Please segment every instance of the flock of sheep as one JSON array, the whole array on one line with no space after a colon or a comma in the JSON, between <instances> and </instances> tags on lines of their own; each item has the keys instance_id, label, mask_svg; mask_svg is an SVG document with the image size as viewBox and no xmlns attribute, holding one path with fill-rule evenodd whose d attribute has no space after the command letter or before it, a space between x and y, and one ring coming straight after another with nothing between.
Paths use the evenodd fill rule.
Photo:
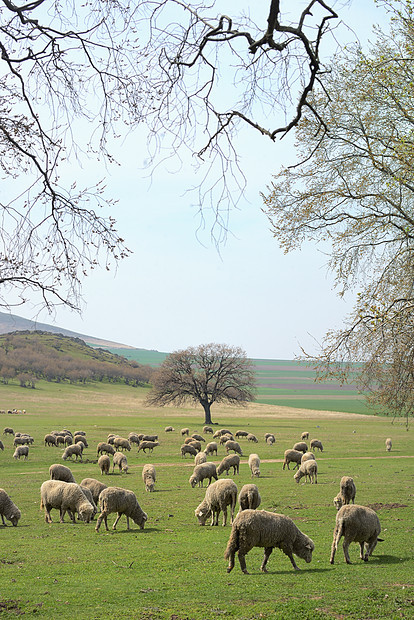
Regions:
<instances>
[{"instance_id":1,"label":"flock of sheep","mask_svg":"<svg viewBox=\"0 0 414 620\"><path fill-rule=\"evenodd\" d=\"M261 499L258 486L252 483L244 485L238 494L237 486L231 478L219 479L220 474L238 473L243 450L237 439L245 439L249 443L258 444L258 437L241 429L233 435L229 429L214 430L209 426L203 426L204 435L211 432L213 441L207 443L203 436L196 433L191 435L188 428L181 429L180 434L185 439L179 450L182 458L189 454L194 457L194 469L189 479L190 487L203 487L204 479L208 481L204 499L194 511L200 525L204 525L211 516L211 526L218 526L219 516L223 512L223 526L227 525L227 512L229 507L232 529L224 557L229 560L227 571L232 571L236 552L242 572L247 573L245 555L254 547L264 547L264 557L261 568L265 573L268 559L274 548L280 548L289 558L294 569L298 570L293 554L310 563L314 546L313 541L297 527L289 517L259 509ZM41 504L47 524L52 521L50 511L59 509L60 521L64 523L64 517L67 512L74 524L77 518L89 523L99 511L95 529L98 533L103 520L108 531L107 517L112 513L117 514L113 530L123 514L126 518L128 530L130 518L143 530L148 517L139 504L134 492L121 487L107 485L94 478L86 478L77 484L69 467L55 463L49 467L50 479L42 483L40 491ZM360 558L367 562L377 543L381 529L377 514L370 508L355 504L356 488L352 477L345 476L341 479L339 492L333 500L337 511L330 561L332 565L339 542L342 537L345 562L350 563L348 549L351 542L360 543ZM128 466L126 454L134 444L139 450L152 452L159 444L158 435L146 435L133 432L126 439L113 433L97 445L98 466L102 475L109 474L112 455L112 473L117 466L120 473L127 473ZM284 452L283 470L293 462L297 470L293 478L298 484L302 477L316 484L318 467L314 451L323 451L322 441L313 438L308 449L309 432L303 432L299 442ZM44 436L44 446L63 446L62 460L82 458L83 450L89 447L85 431L79 431L72 434L68 429L53 431ZM22 513L4 490L0 488L0 512L4 526L6 517L16 527ZM7 426L2 432L13 436L14 458L28 457L29 446L34 442L33 437L24 433L16 433ZM156 475L154 464L144 464L141 477L147 492L155 491ZM260 456L250 452L247 462L253 479L260 478ZM211 455L217 455L218 445L224 446L227 454L217 466L206 459ZM264 439L270 445L276 441L273 433L266 433ZM392 445L391 438L386 439L386 450L390 452ZM238 514L234 517L237 500L240 506ZM173 427L167 426L165 432L174 432ZM5 448L0 440L0 450Z\"/></svg>"}]
</instances>

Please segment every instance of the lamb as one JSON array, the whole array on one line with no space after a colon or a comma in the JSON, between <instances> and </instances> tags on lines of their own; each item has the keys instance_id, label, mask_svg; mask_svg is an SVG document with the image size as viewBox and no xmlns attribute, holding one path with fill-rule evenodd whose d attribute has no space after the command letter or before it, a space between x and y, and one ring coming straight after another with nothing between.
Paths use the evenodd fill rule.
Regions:
<instances>
[{"instance_id":1,"label":"lamb","mask_svg":"<svg viewBox=\"0 0 414 620\"><path fill-rule=\"evenodd\" d=\"M300 465L300 467L294 476L295 481L298 483L303 476L305 476L305 481L306 483L308 476L311 483L315 482L317 485L317 470L318 468L316 460L312 459L304 462Z\"/></svg>"},{"instance_id":2,"label":"lamb","mask_svg":"<svg viewBox=\"0 0 414 620\"><path fill-rule=\"evenodd\" d=\"M247 438L247 440L252 442L254 443L258 443L258 439L257 438L254 434L250 433L248 433Z\"/></svg>"},{"instance_id":3,"label":"lamb","mask_svg":"<svg viewBox=\"0 0 414 620\"><path fill-rule=\"evenodd\" d=\"M129 530L129 517L143 530L148 517L147 514L142 510L137 500L136 495L132 491L117 487L108 487L102 491L99 497L99 502L101 513L98 518L95 530L98 532L103 519L104 519L106 531L108 531L107 516L112 513L117 512L117 517L112 527L115 531L118 522L123 514L126 516L127 524L127 530Z\"/></svg>"},{"instance_id":4,"label":"lamb","mask_svg":"<svg viewBox=\"0 0 414 620\"><path fill-rule=\"evenodd\" d=\"M316 460L315 457L315 455L311 452L305 452L301 458L301 463L302 463L309 460Z\"/></svg>"},{"instance_id":5,"label":"lamb","mask_svg":"<svg viewBox=\"0 0 414 620\"><path fill-rule=\"evenodd\" d=\"M355 503L356 488L352 477L346 476L342 476L340 483L340 491L334 499L333 501L336 508L338 510L344 505L350 504L350 502Z\"/></svg>"},{"instance_id":6,"label":"lamb","mask_svg":"<svg viewBox=\"0 0 414 620\"><path fill-rule=\"evenodd\" d=\"M108 443L104 442L100 442L97 446L97 456L99 456L99 454L105 453L109 455L114 455L115 454L115 450L113 446Z\"/></svg>"},{"instance_id":7,"label":"lamb","mask_svg":"<svg viewBox=\"0 0 414 620\"><path fill-rule=\"evenodd\" d=\"M188 437L189 433L189 428L182 428L180 432L182 436L187 435Z\"/></svg>"},{"instance_id":8,"label":"lamb","mask_svg":"<svg viewBox=\"0 0 414 620\"><path fill-rule=\"evenodd\" d=\"M294 561L293 553L310 564L315 544L308 536L301 532L292 519L282 514L273 513L263 510L254 510L248 509L239 512L234 521L224 557L230 561L226 572L230 573L234 566L235 553L237 552L242 572L248 574L246 566L245 555L254 547L264 547L264 556L261 568L262 572L267 572L266 565L274 547L280 548L289 558L295 570L300 570Z\"/></svg>"},{"instance_id":9,"label":"lamb","mask_svg":"<svg viewBox=\"0 0 414 620\"><path fill-rule=\"evenodd\" d=\"M257 485L253 484L245 484L242 488L239 494L238 499L240 507L238 512L248 509L257 509L261 502L261 499Z\"/></svg>"},{"instance_id":10,"label":"lamb","mask_svg":"<svg viewBox=\"0 0 414 620\"><path fill-rule=\"evenodd\" d=\"M81 481L80 486L89 488L92 494L93 499L96 504L98 503L100 493L105 489L108 488L107 485L93 478L86 478Z\"/></svg>"},{"instance_id":11,"label":"lamb","mask_svg":"<svg viewBox=\"0 0 414 620\"><path fill-rule=\"evenodd\" d=\"M191 437L196 440L200 442L205 442L205 439L200 435L196 433L193 433Z\"/></svg>"},{"instance_id":12,"label":"lamb","mask_svg":"<svg viewBox=\"0 0 414 620\"><path fill-rule=\"evenodd\" d=\"M354 504L352 505L348 504L341 507L337 514L330 559L330 563L334 564L335 553L338 547L339 541L343 535L344 538L343 547L346 564L351 564L348 550L351 542L358 542L360 545L360 558L367 562L369 557L372 553L378 541L384 540L378 537L381 531L379 519L375 511L370 508ZM366 546L364 555L364 542Z\"/></svg>"},{"instance_id":13,"label":"lamb","mask_svg":"<svg viewBox=\"0 0 414 620\"><path fill-rule=\"evenodd\" d=\"M58 480L66 482L70 482L75 483L74 477L70 468L65 466L61 464L52 464L49 468L49 474L51 480Z\"/></svg>"},{"instance_id":14,"label":"lamb","mask_svg":"<svg viewBox=\"0 0 414 620\"><path fill-rule=\"evenodd\" d=\"M386 451L391 451L392 447L392 442L391 438L387 438L385 441Z\"/></svg>"},{"instance_id":15,"label":"lamb","mask_svg":"<svg viewBox=\"0 0 414 620\"><path fill-rule=\"evenodd\" d=\"M17 506L13 502L10 497L4 489L0 489L0 513L2 520L2 524L6 527L5 518L11 522L14 527L16 527L21 516L21 512Z\"/></svg>"},{"instance_id":16,"label":"lamb","mask_svg":"<svg viewBox=\"0 0 414 620\"><path fill-rule=\"evenodd\" d=\"M165 432L173 432L175 430L172 426L168 426L164 428Z\"/></svg>"},{"instance_id":17,"label":"lamb","mask_svg":"<svg viewBox=\"0 0 414 620\"><path fill-rule=\"evenodd\" d=\"M66 460L74 455L76 460L80 457L80 461L82 462L82 452L83 450L79 444L75 444L66 447L62 455L62 460Z\"/></svg>"},{"instance_id":18,"label":"lamb","mask_svg":"<svg viewBox=\"0 0 414 620\"><path fill-rule=\"evenodd\" d=\"M209 442L206 446L204 450L204 451L206 454L207 455L214 454L214 452L217 456L217 453L218 447L216 442Z\"/></svg>"},{"instance_id":19,"label":"lamb","mask_svg":"<svg viewBox=\"0 0 414 620\"><path fill-rule=\"evenodd\" d=\"M217 468L217 475L219 476L225 471L227 476L231 467L233 467L233 475L240 473L239 472L240 458L238 455L234 454L223 458L223 459L220 463Z\"/></svg>"},{"instance_id":20,"label":"lamb","mask_svg":"<svg viewBox=\"0 0 414 620\"><path fill-rule=\"evenodd\" d=\"M13 455L13 458L18 459L19 459L23 456L25 461L26 460L27 460L29 452L29 448L27 445L17 446Z\"/></svg>"},{"instance_id":21,"label":"lamb","mask_svg":"<svg viewBox=\"0 0 414 620\"><path fill-rule=\"evenodd\" d=\"M231 523L233 523L234 514L237 498L237 487L233 480L229 479L222 479L212 483L207 489L204 499L195 510L195 514L198 520L200 525L204 526L210 515L212 515L211 526L218 526L218 519L221 511L223 511L223 521L222 525L225 526L227 522L227 507L230 506L230 515Z\"/></svg>"},{"instance_id":22,"label":"lamb","mask_svg":"<svg viewBox=\"0 0 414 620\"><path fill-rule=\"evenodd\" d=\"M41 499L40 508L45 510L45 520L48 524L52 522L50 511L52 508L59 509L60 513L60 522L64 523L64 516L67 510L71 517L73 523L75 523L75 514L77 513L84 522L89 523L92 517L93 511L93 506L86 498L79 485L75 483L70 483L57 480L47 480L41 486Z\"/></svg>"},{"instance_id":23,"label":"lamb","mask_svg":"<svg viewBox=\"0 0 414 620\"><path fill-rule=\"evenodd\" d=\"M247 431L239 430L237 432L236 430L235 436L236 438L247 437L249 433Z\"/></svg>"},{"instance_id":24,"label":"lamb","mask_svg":"<svg viewBox=\"0 0 414 620\"><path fill-rule=\"evenodd\" d=\"M159 446L159 442L157 441L142 441L138 447L138 453L142 449L145 454L147 449L148 450L151 452L152 452L154 447Z\"/></svg>"},{"instance_id":25,"label":"lamb","mask_svg":"<svg viewBox=\"0 0 414 620\"><path fill-rule=\"evenodd\" d=\"M254 477L259 477L260 475L260 459L258 455L254 453L249 455L248 464L251 472L251 476Z\"/></svg>"},{"instance_id":26,"label":"lamb","mask_svg":"<svg viewBox=\"0 0 414 620\"><path fill-rule=\"evenodd\" d=\"M289 466L291 462L297 463L296 464L296 468L299 468L303 454L302 452L295 450L286 450L284 453L283 469L284 471L286 464L289 471L290 467Z\"/></svg>"},{"instance_id":27,"label":"lamb","mask_svg":"<svg viewBox=\"0 0 414 620\"><path fill-rule=\"evenodd\" d=\"M226 451L227 453L231 450L237 453L241 456L242 456L242 451L240 446L238 442L229 440L231 441L227 441L225 445Z\"/></svg>"},{"instance_id":28,"label":"lamb","mask_svg":"<svg viewBox=\"0 0 414 620\"><path fill-rule=\"evenodd\" d=\"M145 485L146 492L153 492L154 490L156 478L156 471L154 465L150 464L146 464L143 468L142 473L142 478Z\"/></svg>"},{"instance_id":29,"label":"lamb","mask_svg":"<svg viewBox=\"0 0 414 620\"><path fill-rule=\"evenodd\" d=\"M309 432L302 432L301 436L301 440L305 440L309 439Z\"/></svg>"},{"instance_id":30,"label":"lamb","mask_svg":"<svg viewBox=\"0 0 414 620\"><path fill-rule=\"evenodd\" d=\"M197 450L192 446L187 444L183 444L181 447L181 455L184 459L186 454L190 454L192 456L196 456L197 454Z\"/></svg>"},{"instance_id":31,"label":"lamb","mask_svg":"<svg viewBox=\"0 0 414 620\"><path fill-rule=\"evenodd\" d=\"M195 455L194 460L195 465L199 465L203 463L207 462L207 456L205 452L206 451L202 451L200 452L199 452Z\"/></svg>"},{"instance_id":32,"label":"lamb","mask_svg":"<svg viewBox=\"0 0 414 620\"><path fill-rule=\"evenodd\" d=\"M204 479L209 479L208 486L211 484L211 480L213 477L216 481L218 479L217 475L216 466L213 462L207 462L201 464L194 467L193 473L189 479L189 483L193 489L197 485L203 487Z\"/></svg>"},{"instance_id":33,"label":"lamb","mask_svg":"<svg viewBox=\"0 0 414 620\"><path fill-rule=\"evenodd\" d=\"M312 451L313 449L317 448L320 451L322 452L323 450L323 446L321 441L317 439L312 439L310 443L310 447Z\"/></svg>"},{"instance_id":34,"label":"lamb","mask_svg":"<svg viewBox=\"0 0 414 620\"><path fill-rule=\"evenodd\" d=\"M104 474L108 475L110 470L110 459L108 455L101 455L98 460L98 465L101 471L101 475L105 475Z\"/></svg>"},{"instance_id":35,"label":"lamb","mask_svg":"<svg viewBox=\"0 0 414 620\"><path fill-rule=\"evenodd\" d=\"M306 443L304 442L298 442L293 446L293 450L300 451L304 453L305 453L308 451L308 447ZM312 448L312 445L311 446Z\"/></svg>"},{"instance_id":36,"label":"lamb","mask_svg":"<svg viewBox=\"0 0 414 620\"><path fill-rule=\"evenodd\" d=\"M47 446L57 446L57 437L54 435L50 434L46 434L44 438L44 445Z\"/></svg>"},{"instance_id":37,"label":"lamb","mask_svg":"<svg viewBox=\"0 0 414 620\"><path fill-rule=\"evenodd\" d=\"M118 465L119 471L122 473L127 473L128 471L127 457L121 452L116 451L113 457L113 467L112 472L114 472L114 469L116 465Z\"/></svg>"},{"instance_id":38,"label":"lamb","mask_svg":"<svg viewBox=\"0 0 414 620\"><path fill-rule=\"evenodd\" d=\"M209 433L213 434L213 429L209 426L205 426L207 425L203 426L203 432L205 433Z\"/></svg>"},{"instance_id":39,"label":"lamb","mask_svg":"<svg viewBox=\"0 0 414 620\"><path fill-rule=\"evenodd\" d=\"M131 445L127 438L117 437L114 439L113 447L114 445L115 450L125 450L130 451L131 449Z\"/></svg>"}]
</instances>

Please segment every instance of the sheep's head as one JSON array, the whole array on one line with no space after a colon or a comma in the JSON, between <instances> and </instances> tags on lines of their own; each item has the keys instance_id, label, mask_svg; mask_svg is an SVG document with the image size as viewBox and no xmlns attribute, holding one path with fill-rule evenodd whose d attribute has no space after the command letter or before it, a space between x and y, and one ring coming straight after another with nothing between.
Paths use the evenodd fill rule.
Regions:
<instances>
[{"instance_id":1,"label":"sheep's head","mask_svg":"<svg viewBox=\"0 0 414 620\"><path fill-rule=\"evenodd\" d=\"M204 526L207 520L211 514L211 510L205 505L201 504L195 509L195 515L197 518L201 526Z\"/></svg>"},{"instance_id":2,"label":"sheep's head","mask_svg":"<svg viewBox=\"0 0 414 620\"><path fill-rule=\"evenodd\" d=\"M147 521L148 517L148 515L144 512L141 511L139 515L134 518L133 519L136 524L141 528L139 529L144 529L146 521Z\"/></svg>"},{"instance_id":3,"label":"sheep's head","mask_svg":"<svg viewBox=\"0 0 414 620\"><path fill-rule=\"evenodd\" d=\"M12 515L10 515L9 519L14 527L16 527L20 518L21 518L21 512L20 510L16 508Z\"/></svg>"},{"instance_id":4,"label":"sheep's head","mask_svg":"<svg viewBox=\"0 0 414 620\"><path fill-rule=\"evenodd\" d=\"M193 488L197 485L198 481L198 479L194 474L190 477L189 481L191 485L192 489Z\"/></svg>"},{"instance_id":5,"label":"sheep's head","mask_svg":"<svg viewBox=\"0 0 414 620\"><path fill-rule=\"evenodd\" d=\"M294 479L298 484L302 476L302 473L299 471L297 471L294 475Z\"/></svg>"},{"instance_id":6,"label":"sheep's head","mask_svg":"<svg viewBox=\"0 0 414 620\"><path fill-rule=\"evenodd\" d=\"M342 507L343 503L342 497L339 493L333 500L335 506L338 511Z\"/></svg>"}]
</instances>

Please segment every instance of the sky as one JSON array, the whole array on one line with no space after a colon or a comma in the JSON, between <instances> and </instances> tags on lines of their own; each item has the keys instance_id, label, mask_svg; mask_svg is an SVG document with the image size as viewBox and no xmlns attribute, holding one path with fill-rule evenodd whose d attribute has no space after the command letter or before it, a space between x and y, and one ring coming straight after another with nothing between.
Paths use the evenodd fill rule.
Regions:
<instances>
[{"instance_id":1,"label":"sky","mask_svg":"<svg viewBox=\"0 0 414 620\"><path fill-rule=\"evenodd\" d=\"M261 191L265 192L273 174L281 166L296 161L291 137L274 144L247 128L241 136L240 149L248 183L245 195L231 215L229 236L219 253L210 236L209 222L200 230L194 199L187 191L198 179L188 165L172 173L162 166L150 180L144 168L147 156L144 134L136 132L116 146L121 165L113 170L106 171L108 192L119 200L114 212L118 230L133 253L131 257L121 262L116 271L97 270L85 279L83 285L84 302L81 315L60 307L52 316L31 306L11 310L14 314L59 326L80 333L140 348L169 352L204 343L216 342L241 347L250 358L293 359L301 354L301 347L314 354L327 329L339 327L352 307L354 297L339 298L334 289L333 276L327 269L327 249L308 244L298 251L285 256L272 237L266 217L262 211ZM351 25L363 43L369 38L372 23L384 23L384 13L370 0L355 1L342 9L343 20ZM349 29L339 28L337 38L353 40ZM96 172L93 168L84 172L92 175Z\"/></svg>"}]
</instances>

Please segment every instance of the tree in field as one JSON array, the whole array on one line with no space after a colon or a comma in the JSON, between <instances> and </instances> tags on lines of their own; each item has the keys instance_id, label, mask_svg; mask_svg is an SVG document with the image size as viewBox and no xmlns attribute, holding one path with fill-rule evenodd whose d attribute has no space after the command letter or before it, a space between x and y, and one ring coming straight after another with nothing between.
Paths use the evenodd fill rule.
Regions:
<instances>
[{"instance_id":1,"label":"tree in field","mask_svg":"<svg viewBox=\"0 0 414 620\"><path fill-rule=\"evenodd\" d=\"M356 369L349 362L359 362L359 380L372 406L399 415L412 414L414 402L414 125L413 102L414 62L414 14L410 2L389 2L392 19L390 33L377 32L377 40L370 54L365 56L359 49L346 52L332 63L331 72L326 76L323 89L314 90L312 104L315 114L305 113L297 129L297 141L302 163L281 171L275 178L264 201L272 232L287 253L309 241L330 243L330 263L341 295L351 288L357 289L357 302L343 329L328 332L319 355L315 357L322 378L336 376L345 381Z\"/></svg>"},{"instance_id":2,"label":"tree in field","mask_svg":"<svg viewBox=\"0 0 414 620\"><path fill-rule=\"evenodd\" d=\"M100 180L87 187L77 187L77 169L90 169L94 160L103 168L115 162L111 147L114 141L139 126L148 128L149 161L153 164L176 153L184 161L186 149L204 168L199 198L201 210L205 202L214 209L217 224L226 227L229 208L235 200L228 181L235 176L242 187L235 137L242 128L258 131L271 141L286 134L299 121L317 79L321 77L320 46L336 13L322 0L311 0L294 16L288 16L289 1L271 0L251 9L257 22L243 11L233 14L235 3L230 2L225 15L219 8L227 3L201 0L189 4L181 0L89 1L80 3L69 0L35 0L28 2L0 1L0 166L1 172L0 305L6 308L40 296L41 303L51 308L59 304L80 308L82 278L99 265L109 268L130 253L115 226L114 205ZM15 301L10 301L10 290L19 293Z\"/></svg>"},{"instance_id":3,"label":"tree in field","mask_svg":"<svg viewBox=\"0 0 414 620\"><path fill-rule=\"evenodd\" d=\"M163 406L172 404L178 406L188 403L200 403L204 410L206 424L211 424L211 406L215 403L221 403L243 405L255 399L255 376L252 364L242 349L221 344L206 344L174 352L168 355L152 378L153 389L148 396L146 401L148 405Z\"/></svg>"}]
</instances>

